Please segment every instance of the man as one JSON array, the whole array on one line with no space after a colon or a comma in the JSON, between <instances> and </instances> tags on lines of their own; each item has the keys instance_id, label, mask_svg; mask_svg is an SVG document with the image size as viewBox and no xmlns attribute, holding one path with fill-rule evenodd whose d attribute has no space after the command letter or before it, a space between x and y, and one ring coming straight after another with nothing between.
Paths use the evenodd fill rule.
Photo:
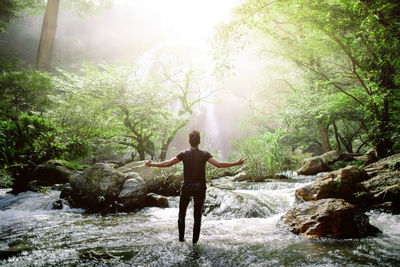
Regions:
<instances>
[{"instance_id":1,"label":"man","mask_svg":"<svg viewBox=\"0 0 400 267\"><path fill-rule=\"evenodd\" d=\"M241 165L245 162L245 159L241 159L235 162L221 162L217 160L208 152L199 149L200 139L200 135L199 131L193 130L189 135L189 143L191 147L190 149L180 152L177 156L169 160L158 163L146 162L146 165L150 167L169 167L182 161L184 165L184 181L181 189L179 207L178 230L179 228L179 241L183 242L184 240L185 220L187 208L192 196L194 200L194 216L193 237L192 241L195 246L199 239L202 212L206 194L206 185L205 168L207 161L218 168L224 168Z\"/></svg>"}]
</instances>

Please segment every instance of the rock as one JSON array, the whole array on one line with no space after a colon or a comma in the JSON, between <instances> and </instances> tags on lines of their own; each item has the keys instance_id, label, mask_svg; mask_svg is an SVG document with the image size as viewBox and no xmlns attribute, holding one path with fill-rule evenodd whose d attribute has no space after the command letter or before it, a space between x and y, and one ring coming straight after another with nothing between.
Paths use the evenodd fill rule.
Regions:
<instances>
[{"instance_id":1,"label":"rock","mask_svg":"<svg viewBox=\"0 0 400 267\"><path fill-rule=\"evenodd\" d=\"M47 186L57 184L64 184L68 182L69 180L68 181L69 176L73 174L73 172L65 167L63 166L59 166L61 165L56 162L49 162L45 164L41 164L35 167L34 171L33 169L32 180L37 180L36 185L39 186Z\"/></svg>"},{"instance_id":2,"label":"rock","mask_svg":"<svg viewBox=\"0 0 400 267\"><path fill-rule=\"evenodd\" d=\"M306 186L302 188L296 190L295 195L296 199L300 202L305 201L310 201L322 199L327 198L342 198L350 202L353 202L355 198L355 193L359 191L364 189L364 187L358 183L365 180L369 177L367 173L363 170L355 166L349 166L337 171L331 172L318 179L312 184Z\"/></svg>"},{"instance_id":3,"label":"rock","mask_svg":"<svg viewBox=\"0 0 400 267\"><path fill-rule=\"evenodd\" d=\"M243 171L239 173L234 176L232 180L235 181L241 182L242 181L248 181L252 180L251 176L245 171Z\"/></svg>"},{"instance_id":4,"label":"rock","mask_svg":"<svg viewBox=\"0 0 400 267\"><path fill-rule=\"evenodd\" d=\"M363 162L363 167L366 167L371 164L376 162L377 160L378 162L378 159L376 155L376 151L373 149L371 149L365 153L366 158L364 164Z\"/></svg>"},{"instance_id":5,"label":"rock","mask_svg":"<svg viewBox=\"0 0 400 267\"><path fill-rule=\"evenodd\" d=\"M63 186L63 187L60 194L60 199L64 199L73 207L78 207L79 205L78 206L79 200L78 203L75 203L75 198L79 198L76 196L75 196L77 193L72 187L69 182Z\"/></svg>"},{"instance_id":6,"label":"rock","mask_svg":"<svg viewBox=\"0 0 400 267\"><path fill-rule=\"evenodd\" d=\"M362 169L355 166L348 166L340 170L339 171L339 176L341 180L344 180L350 183L355 184L368 179L369 177L365 170Z\"/></svg>"},{"instance_id":7,"label":"rock","mask_svg":"<svg viewBox=\"0 0 400 267\"><path fill-rule=\"evenodd\" d=\"M380 232L379 229L373 226L369 222L369 218L358 208L354 205L349 203L342 199L321 199L321 200L305 202L296 205L281 218L281 223L287 226L290 231L303 236L309 237L350 238L358 238L376 234Z\"/></svg>"},{"instance_id":8,"label":"rock","mask_svg":"<svg viewBox=\"0 0 400 267\"><path fill-rule=\"evenodd\" d=\"M117 198L117 202L124 205L120 210L131 210L144 207L146 204L147 187L143 179L136 173L131 173L129 178L125 181L119 194Z\"/></svg>"},{"instance_id":9,"label":"rock","mask_svg":"<svg viewBox=\"0 0 400 267\"><path fill-rule=\"evenodd\" d=\"M93 212L113 212L118 210L125 210L132 209L144 206L147 189L143 180L136 173L125 174L113 169L110 164L104 163L98 163L84 170L84 172L70 177L70 185L65 187L60 196L68 201L72 207L83 208Z\"/></svg>"},{"instance_id":10,"label":"rock","mask_svg":"<svg viewBox=\"0 0 400 267\"><path fill-rule=\"evenodd\" d=\"M147 202L146 206L151 207L157 207L164 208L169 207L169 203L167 198L163 196L152 193L149 193L147 196L146 202Z\"/></svg>"},{"instance_id":11,"label":"rock","mask_svg":"<svg viewBox=\"0 0 400 267\"><path fill-rule=\"evenodd\" d=\"M225 178L215 179L217 180L212 180L210 184L213 187L215 187L219 189L232 190L233 190L237 187L234 181L233 182L233 177L223 177Z\"/></svg>"},{"instance_id":12,"label":"rock","mask_svg":"<svg viewBox=\"0 0 400 267\"><path fill-rule=\"evenodd\" d=\"M304 165L296 172L300 175L314 175L320 173L320 172L324 172L329 170L327 166L324 163L321 157L315 157L308 160L305 165Z\"/></svg>"},{"instance_id":13,"label":"rock","mask_svg":"<svg viewBox=\"0 0 400 267\"><path fill-rule=\"evenodd\" d=\"M336 151L337 150L333 150L328 152L327 152L321 155L320 157L325 165L328 165L340 160L341 156L341 153Z\"/></svg>"},{"instance_id":14,"label":"rock","mask_svg":"<svg viewBox=\"0 0 400 267\"><path fill-rule=\"evenodd\" d=\"M285 180L290 178L286 175L282 174L277 174L272 177L270 178L273 179L280 179L283 180L281 179Z\"/></svg>"},{"instance_id":15,"label":"rock","mask_svg":"<svg viewBox=\"0 0 400 267\"><path fill-rule=\"evenodd\" d=\"M115 259L116 259L116 257L109 253L104 251L98 251L95 250L91 251L83 252L79 253L79 258L84 260L88 260L92 261L97 260L105 260L109 261Z\"/></svg>"},{"instance_id":16,"label":"rock","mask_svg":"<svg viewBox=\"0 0 400 267\"><path fill-rule=\"evenodd\" d=\"M380 172L374 177L361 183L364 187L364 190L359 192L358 202L366 208L371 209L379 207L379 209L383 209L387 208L387 211L392 212L398 214L400 213L400 171L394 171L392 172Z\"/></svg>"},{"instance_id":17,"label":"rock","mask_svg":"<svg viewBox=\"0 0 400 267\"><path fill-rule=\"evenodd\" d=\"M54 201L52 204L52 209L55 210L61 210L63 208L63 204L62 200L56 200L58 201Z\"/></svg>"},{"instance_id":18,"label":"rock","mask_svg":"<svg viewBox=\"0 0 400 267\"><path fill-rule=\"evenodd\" d=\"M117 169L117 171L121 172L126 174L134 172L138 173L141 178L145 181L148 191L149 192L167 196L178 196L180 188L181 187L183 178L180 176L175 175L161 176L157 168L151 168L146 166L142 160L138 162L132 162L128 164Z\"/></svg>"},{"instance_id":19,"label":"rock","mask_svg":"<svg viewBox=\"0 0 400 267\"><path fill-rule=\"evenodd\" d=\"M267 209L264 209L262 203L261 203L249 198L246 199L237 193L208 186L206 194L206 198L204 206L204 215L213 215L220 216L224 218L246 218L261 217L269 215Z\"/></svg>"},{"instance_id":20,"label":"rock","mask_svg":"<svg viewBox=\"0 0 400 267\"><path fill-rule=\"evenodd\" d=\"M400 161L400 153L393 155L379 160L374 163L370 164L366 169L366 171L369 169L373 168L374 169L380 169L385 168L386 170L389 166L390 165Z\"/></svg>"}]
</instances>

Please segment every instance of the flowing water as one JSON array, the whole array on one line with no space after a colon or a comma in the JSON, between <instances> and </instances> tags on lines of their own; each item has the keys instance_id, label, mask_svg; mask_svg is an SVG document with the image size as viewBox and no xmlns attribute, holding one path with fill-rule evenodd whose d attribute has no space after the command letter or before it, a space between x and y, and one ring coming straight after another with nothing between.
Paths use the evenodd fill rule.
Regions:
<instances>
[{"instance_id":1,"label":"flowing water","mask_svg":"<svg viewBox=\"0 0 400 267\"><path fill-rule=\"evenodd\" d=\"M93 214L87 214L82 210L65 207L61 210L51 210L52 202L58 199L60 192L51 191L47 194L28 192L14 196L5 194L6 190L0 191L0 251L17 251L15 255L0 258L0 266L187 266L350 266L400 266L400 216L374 212L369 214L371 223L381 229L384 234L363 239L334 240L330 239L309 240L295 235L276 226L279 219L294 203L294 190L311 182L310 178L294 176L287 181L270 181L263 183L237 183L232 191L243 197L244 209L229 209L229 201L203 217L202 228L199 246L193 247L191 243L191 229L193 222L190 203L186 224L186 242L178 243L177 230L178 197L170 197L170 208L147 208L135 213L119 213L105 216ZM246 214L245 210L255 210Z\"/></svg>"}]
</instances>

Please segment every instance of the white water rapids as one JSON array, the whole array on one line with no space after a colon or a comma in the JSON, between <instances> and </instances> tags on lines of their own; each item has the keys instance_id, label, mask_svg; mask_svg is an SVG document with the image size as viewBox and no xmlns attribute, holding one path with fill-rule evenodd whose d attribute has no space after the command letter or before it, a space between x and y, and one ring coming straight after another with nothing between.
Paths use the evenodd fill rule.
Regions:
<instances>
[{"instance_id":1,"label":"white water rapids","mask_svg":"<svg viewBox=\"0 0 400 267\"><path fill-rule=\"evenodd\" d=\"M335 240L331 239L309 240L295 235L276 226L279 219L294 203L294 190L310 182L314 178L294 176L287 181L271 181L263 183L236 183L233 192L243 197L244 209L257 210L256 217L229 210L229 202L219 209L203 217L199 247L192 247L191 240L193 220L190 203L186 221L186 243L178 242L177 229L178 197L170 197L170 208L147 208L135 213L120 213L104 216L93 214L87 214L82 210L65 207L61 210L51 210L52 202L59 198L59 191L50 191L48 195L30 192L20 194L16 196L5 194L6 190L0 190L0 251L19 251L17 254L0 258L0 265L5 266L196 266L366 266L391 266L400 265L400 216L374 212L369 213L370 221L384 233L378 236L360 239Z\"/></svg>"}]
</instances>

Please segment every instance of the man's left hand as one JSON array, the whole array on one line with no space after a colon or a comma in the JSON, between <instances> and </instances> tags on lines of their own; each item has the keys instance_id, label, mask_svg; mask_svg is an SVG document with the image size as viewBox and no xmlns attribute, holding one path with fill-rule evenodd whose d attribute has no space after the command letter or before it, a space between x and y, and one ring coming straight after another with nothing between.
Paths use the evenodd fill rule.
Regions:
<instances>
[{"instance_id":1,"label":"man's left hand","mask_svg":"<svg viewBox=\"0 0 400 267\"><path fill-rule=\"evenodd\" d=\"M147 161L145 163L146 166L151 167L151 160Z\"/></svg>"}]
</instances>

